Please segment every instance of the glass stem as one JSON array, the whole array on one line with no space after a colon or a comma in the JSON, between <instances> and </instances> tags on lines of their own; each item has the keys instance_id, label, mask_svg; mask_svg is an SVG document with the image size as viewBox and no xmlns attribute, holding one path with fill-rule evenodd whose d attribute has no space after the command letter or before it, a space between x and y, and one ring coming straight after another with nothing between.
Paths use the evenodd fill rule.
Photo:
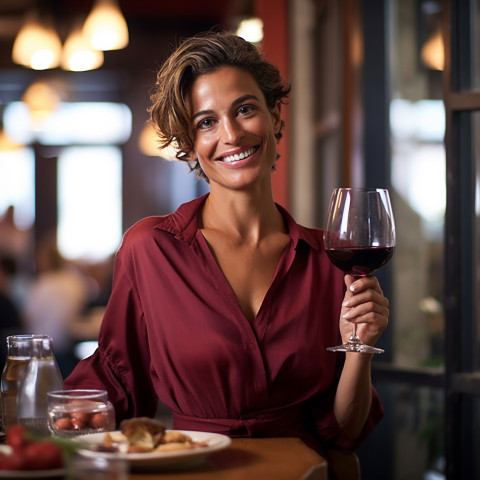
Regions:
<instances>
[{"instance_id":1,"label":"glass stem","mask_svg":"<svg viewBox=\"0 0 480 480\"><path fill-rule=\"evenodd\" d=\"M353 333L351 337L350 338L349 342L352 343L361 343L361 341L357 334L357 324L354 324L353 327Z\"/></svg>"}]
</instances>

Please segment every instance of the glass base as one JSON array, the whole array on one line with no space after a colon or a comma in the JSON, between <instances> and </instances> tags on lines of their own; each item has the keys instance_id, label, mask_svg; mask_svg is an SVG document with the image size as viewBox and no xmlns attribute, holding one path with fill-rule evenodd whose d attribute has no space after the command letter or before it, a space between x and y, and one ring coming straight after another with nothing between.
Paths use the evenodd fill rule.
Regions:
<instances>
[{"instance_id":1,"label":"glass base","mask_svg":"<svg viewBox=\"0 0 480 480\"><path fill-rule=\"evenodd\" d=\"M337 352L343 352L366 353L370 353L377 354L384 353L384 350L382 349L370 346L363 343L358 336L354 336L352 335L347 343L345 344L327 348L328 351Z\"/></svg>"}]
</instances>

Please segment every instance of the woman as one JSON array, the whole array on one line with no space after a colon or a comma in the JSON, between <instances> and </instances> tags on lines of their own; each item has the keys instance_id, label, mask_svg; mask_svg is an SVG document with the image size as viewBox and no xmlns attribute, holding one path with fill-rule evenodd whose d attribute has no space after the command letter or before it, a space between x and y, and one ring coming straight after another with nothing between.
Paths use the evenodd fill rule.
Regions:
<instances>
[{"instance_id":1,"label":"woman","mask_svg":"<svg viewBox=\"0 0 480 480\"><path fill-rule=\"evenodd\" d=\"M209 33L185 40L160 69L150 114L164 145L175 144L179 158L210 183L210 193L183 205L172 215L142 219L127 232L117 254L112 293L103 322L96 354L80 363L66 382L66 387L106 387L118 418L155 414L157 396L173 413L173 428L218 432L233 436L299 436L313 446L354 450L382 417L382 408L370 380L371 355L350 353L345 355L326 352L328 347L348 338L354 321L363 340L373 345L388 323L388 304L375 277L356 279L344 275L329 263L322 245L322 231L299 226L273 199L271 177L277 157L277 145L282 133L281 107L289 92L275 67L262 59L256 47L229 33Z\"/></svg>"}]
</instances>

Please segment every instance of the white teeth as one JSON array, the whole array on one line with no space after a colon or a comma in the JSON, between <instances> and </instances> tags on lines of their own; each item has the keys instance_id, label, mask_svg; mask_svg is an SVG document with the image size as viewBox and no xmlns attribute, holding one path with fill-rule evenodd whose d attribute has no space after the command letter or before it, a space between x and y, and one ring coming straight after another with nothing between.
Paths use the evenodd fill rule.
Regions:
<instances>
[{"instance_id":1,"label":"white teeth","mask_svg":"<svg viewBox=\"0 0 480 480\"><path fill-rule=\"evenodd\" d=\"M223 157L222 161L228 163L241 160L251 155L255 152L255 148L251 148L242 153Z\"/></svg>"}]
</instances>

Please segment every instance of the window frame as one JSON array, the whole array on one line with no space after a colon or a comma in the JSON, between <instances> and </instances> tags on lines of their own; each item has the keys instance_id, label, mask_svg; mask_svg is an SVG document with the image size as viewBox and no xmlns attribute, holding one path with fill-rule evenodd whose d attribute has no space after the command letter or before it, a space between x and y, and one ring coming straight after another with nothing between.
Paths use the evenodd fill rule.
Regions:
<instances>
[{"instance_id":1,"label":"window frame","mask_svg":"<svg viewBox=\"0 0 480 480\"><path fill-rule=\"evenodd\" d=\"M445 225L445 320L446 324L445 357L446 361L445 382L445 447L447 479L461 478L462 473L467 473L474 460L462 447L462 439L468 426L464 420L469 398L480 397L480 372L473 372L471 343L469 339L474 327L476 315L475 294L475 271L478 260L475 253L475 160L472 145L472 113L480 110L480 92L469 89L470 67L473 22L469 19L472 0L468 2L460 0L443 0L444 20L445 68L443 82L443 91L446 115L446 135L445 139L447 170L447 203Z\"/></svg>"}]
</instances>

